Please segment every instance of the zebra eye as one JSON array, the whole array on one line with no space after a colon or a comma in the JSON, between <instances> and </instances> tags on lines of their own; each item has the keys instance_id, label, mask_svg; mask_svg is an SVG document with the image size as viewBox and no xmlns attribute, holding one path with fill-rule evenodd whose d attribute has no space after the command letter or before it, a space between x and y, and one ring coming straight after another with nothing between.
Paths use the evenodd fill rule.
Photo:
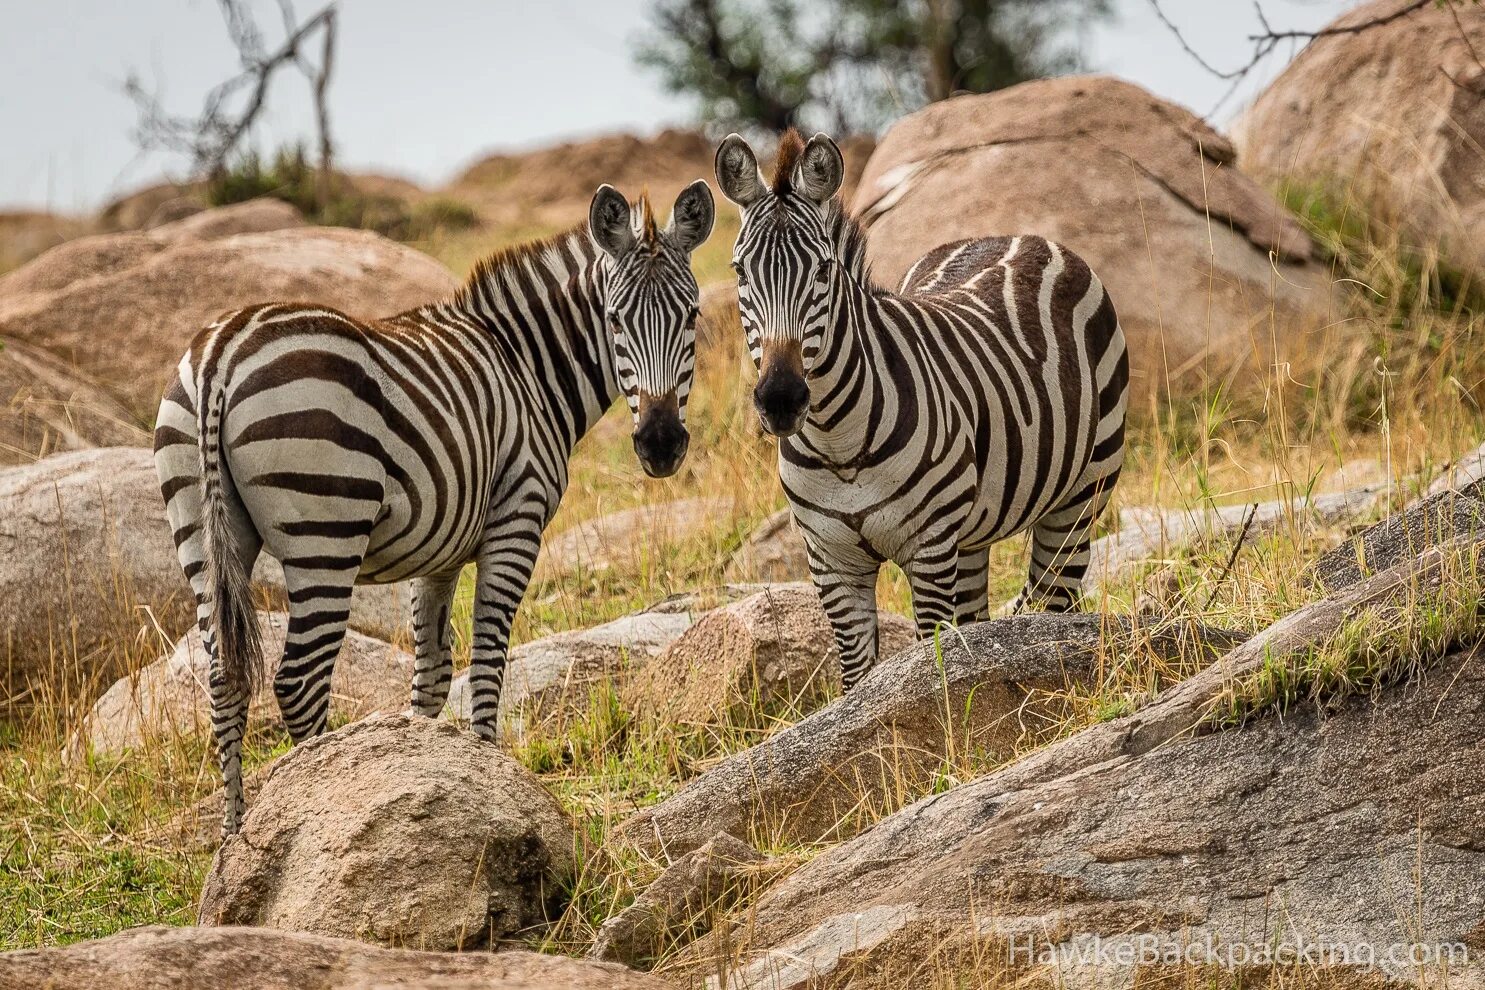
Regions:
<instances>
[{"instance_id":1,"label":"zebra eye","mask_svg":"<svg viewBox=\"0 0 1485 990\"><path fill-rule=\"evenodd\" d=\"M739 288L747 284L746 275L740 263L734 261L731 266L736 276Z\"/></svg>"}]
</instances>

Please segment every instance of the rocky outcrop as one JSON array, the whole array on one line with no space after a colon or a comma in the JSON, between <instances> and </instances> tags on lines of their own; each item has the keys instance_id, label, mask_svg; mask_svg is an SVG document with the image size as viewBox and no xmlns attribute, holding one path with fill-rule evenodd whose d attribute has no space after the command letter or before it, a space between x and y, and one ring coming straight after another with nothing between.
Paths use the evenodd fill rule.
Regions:
<instances>
[{"instance_id":1,"label":"rocky outcrop","mask_svg":"<svg viewBox=\"0 0 1485 990\"><path fill-rule=\"evenodd\" d=\"M1460 573L1479 575L1485 543L1456 543L1423 554L1290 615L1131 715L1098 724L978 780L913 804L857 837L821 854L757 901L724 935L728 946L742 946L734 969L737 985L793 988L862 966L891 973L896 965L920 966L935 952L972 951L1012 960L1006 980L1079 986L1128 984L1136 970L1115 956L1075 951L1101 944L1107 950L1141 939L1162 947L1344 944L1375 949L1381 973L1326 970L1328 986L1361 986L1366 979L1420 980L1416 967L1381 958L1393 946L1446 943L1477 945L1485 914L1478 892L1485 880L1485 781L1474 769L1485 756L1485 668L1479 663L1478 644L1416 641L1434 663L1419 679L1375 684L1373 696L1335 694L1276 714L1260 707L1238 728L1214 720L1239 694L1273 682L1276 670L1301 680L1310 660L1364 611L1383 629L1400 622ZM692 955L711 967L724 941L715 934Z\"/></svg>"},{"instance_id":2,"label":"rocky outcrop","mask_svg":"<svg viewBox=\"0 0 1485 990\"><path fill-rule=\"evenodd\" d=\"M1235 536L1246 528L1248 537L1271 531L1290 521L1321 527L1344 525L1367 517L1385 505L1390 491L1384 483L1376 486L1254 503L1216 506L1205 503L1180 507L1131 507L1121 510L1117 530L1094 541L1083 587L1084 597L1093 602L1128 568L1148 560L1168 557L1172 550L1200 540L1222 539Z\"/></svg>"},{"instance_id":3,"label":"rocky outcrop","mask_svg":"<svg viewBox=\"0 0 1485 990\"><path fill-rule=\"evenodd\" d=\"M0 468L29 463L53 453L109 446L148 446L150 436L121 404L112 398L99 384L51 354L18 341L0 338Z\"/></svg>"},{"instance_id":4,"label":"rocky outcrop","mask_svg":"<svg viewBox=\"0 0 1485 990\"><path fill-rule=\"evenodd\" d=\"M1408 0L1370 0L1343 14L1329 28L1333 33L1310 42L1251 106L1234 129L1244 169L1276 184L1293 183L1329 192L1353 212L1359 205L1388 224L1399 223L1415 245L1430 248L1441 242L1453 262L1485 272L1485 240L1478 234L1485 216L1485 71L1485 10L1474 4L1415 3ZM1364 31L1345 30L1369 23Z\"/></svg>"},{"instance_id":5,"label":"rocky outcrop","mask_svg":"<svg viewBox=\"0 0 1485 990\"><path fill-rule=\"evenodd\" d=\"M698 847L720 831L739 837L808 843L850 835L895 804L924 792L935 775L953 776L955 754L982 753L1006 757L1043 739L1048 727L1059 725L1056 692L1094 677L1101 657L1122 649L1151 649L1173 659L1185 652L1198 660L1233 643L1234 634L1196 629L1151 630L1120 638L1108 635L1111 619L1102 616L1033 614L977 624L943 634L938 647L926 642L882 661L850 693L761 743L713 766L664 802L631 815L619 828L620 841L655 856L677 856Z\"/></svg>"},{"instance_id":6,"label":"rocky outcrop","mask_svg":"<svg viewBox=\"0 0 1485 990\"><path fill-rule=\"evenodd\" d=\"M1481 482L1485 482L1485 442L1480 446L1451 462L1429 486L1426 493L1431 495L1447 491L1474 488L1477 493Z\"/></svg>"},{"instance_id":7,"label":"rocky outcrop","mask_svg":"<svg viewBox=\"0 0 1485 990\"><path fill-rule=\"evenodd\" d=\"M199 630L194 629L179 641L170 655L113 684L92 706L74 740L74 752L113 755L152 743L210 731L209 661ZM336 660L331 683L331 724L350 722L375 712L407 708L413 672L413 656L387 643L350 630ZM259 613L263 659L249 718L254 725L280 724L281 718L273 692L273 676L281 659L288 618L282 613Z\"/></svg>"},{"instance_id":8,"label":"rocky outcrop","mask_svg":"<svg viewBox=\"0 0 1485 990\"><path fill-rule=\"evenodd\" d=\"M725 518L732 508L731 499L717 497L694 497L668 502L652 503L599 516L545 537L533 579L538 582L576 573L605 571L617 565L640 566L645 560L654 559L669 546L680 541L717 518Z\"/></svg>"},{"instance_id":9,"label":"rocky outcrop","mask_svg":"<svg viewBox=\"0 0 1485 990\"><path fill-rule=\"evenodd\" d=\"M638 666L654 658L692 626L692 618L688 611L646 611L623 617L594 627L556 634L520 645L510 651L500 701L500 721L519 733L529 724L583 709L594 686L613 678L625 665ZM468 685L468 671L456 675L451 686L447 711L453 718L468 721L473 704Z\"/></svg>"},{"instance_id":10,"label":"rocky outcrop","mask_svg":"<svg viewBox=\"0 0 1485 990\"><path fill-rule=\"evenodd\" d=\"M359 722L296 747L276 763L236 835L224 841L203 890L199 917L204 924L245 924L445 950L487 946L546 921L559 904L573 868L574 833L566 814L531 774L495 747L443 721L387 714Z\"/></svg>"},{"instance_id":11,"label":"rocky outcrop","mask_svg":"<svg viewBox=\"0 0 1485 990\"><path fill-rule=\"evenodd\" d=\"M157 990L164 987L218 987L242 990L472 990L550 990L579 987L585 990L663 990L668 984L617 965L525 951L452 953L386 948L359 941L259 928L228 927L188 928L154 926L131 929L109 937L58 947L0 953L0 987L45 990Z\"/></svg>"},{"instance_id":12,"label":"rocky outcrop","mask_svg":"<svg viewBox=\"0 0 1485 990\"><path fill-rule=\"evenodd\" d=\"M882 284L897 285L913 262L934 247L959 238L1036 232L1069 247L1088 262L1110 291L1130 346L1134 393L1187 390L1238 365L1268 366L1315 344L1303 333L1325 324L1329 311L1326 281L1312 264L1309 239L1276 201L1238 168L1231 143L1189 112L1128 83L1105 77L1067 77L1029 82L990 94L958 97L933 104L896 122L880 143L865 170L851 208L868 225L870 258Z\"/></svg>"},{"instance_id":13,"label":"rocky outcrop","mask_svg":"<svg viewBox=\"0 0 1485 990\"><path fill-rule=\"evenodd\" d=\"M316 227L280 227L288 221L283 204L254 202L192 216L145 232L96 235L65 243L0 279L0 334L43 348L100 378L142 420L152 420L164 385L190 341L211 319L236 306L274 300L310 300L364 317L387 315L450 295L458 283L440 264L413 250L366 231Z\"/></svg>"},{"instance_id":14,"label":"rocky outcrop","mask_svg":"<svg viewBox=\"0 0 1485 990\"><path fill-rule=\"evenodd\" d=\"M163 636L173 639L194 625L195 603L180 567L165 514L152 455L148 449L116 447L57 454L31 464L0 471L0 654L4 671L0 701L24 702L36 686L91 700L139 662L139 653ZM352 600L351 627L384 639L396 639L405 631L409 614L406 585L358 586ZM283 606L283 577L278 563L264 555L253 576L268 603Z\"/></svg>"},{"instance_id":15,"label":"rocky outcrop","mask_svg":"<svg viewBox=\"0 0 1485 990\"><path fill-rule=\"evenodd\" d=\"M616 961L632 965L650 962L670 946L706 932L714 917L726 911L734 901L747 898L771 870L771 859L747 844L723 832L694 851L679 858L655 879L631 905L602 923L588 957Z\"/></svg>"},{"instance_id":16,"label":"rocky outcrop","mask_svg":"<svg viewBox=\"0 0 1485 990\"><path fill-rule=\"evenodd\" d=\"M1485 500L1479 497L1479 486L1471 486L1462 491L1444 491L1421 500L1324 554L1314 565L1313 576L1322 589L1333 592L1353 585L1370 576L1411 559L1428 548L1443 545L1455 540L1485 541Z\"/></svg>"},{"instance_id":17,"label":"rocky outcrop","mask_svg":"<svg viewBox=\"0 0 1485 990\"><path fill-rule=\"evenodd\" d=\"M633 670L622 688L628 708L672 724L754 724L761 718L812 711L840 688L840 663L831 626L814 588L803 583L772 586L704 614L665 651ZM886 658L912 646L918 637L912 621L891 613L879 614L879 654Z\"/></svg>"}]
</instances>

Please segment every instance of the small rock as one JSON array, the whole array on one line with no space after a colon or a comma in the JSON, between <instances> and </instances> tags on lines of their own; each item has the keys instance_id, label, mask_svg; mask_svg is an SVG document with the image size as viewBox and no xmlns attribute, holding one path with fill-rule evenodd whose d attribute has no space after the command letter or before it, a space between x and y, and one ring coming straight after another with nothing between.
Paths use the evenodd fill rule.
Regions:
<instances>
[{"instance_id":1,"label":"small rock","mask_svg":"<svg viewBox=\"0 0 1485 990\"><path fill-rule=\"evenodd\" d=\"M117 682L91 707L75 740L75 752L89 747L95 754L110 755L151 742L210 730L209 660L199 630L193 630L178 642L172 654ZM413 656L387 643L349 630L336 662L331 683L331 718L335 723L350 722L379 710L406 708L414 667ZM281 613L259 613L263 660L249 718L254 724L280 724L281 717L273 691L273 678L282 655L288 617Z\"/></svg>"},{"instance_id":2,"label":"small rock","mask_svg":"<svg viewBox=\"0 0 1485 990\"><path fill-rule=\"evenodd\" d=\"M383 715L359 722L296 747L277 762L245 817L241 832L223 842L206 880L199 909L201 924L254 925L442 950L484 947L546 922L557 910L574 865L572 824L556 801L529 772L491 745L447 723L402 715Z\"/></svg>"},{"instance_id":3,"label":"small rock","mask_svg":"<svg viewBox=\"0 0 1485 990\"><path fill-rule=\"evenodd\" d=\"M793 582L811 580L807 552L802 535L793 521L791 510L784 509L769 516L752 532L734 554L727 567L726 576L731 581Z\"/></svg>"},{"instance_id":4,"label":"small rock","mask_svg":"<svg viewBox=\"0 0 1485 990\"><path fill-rule=\"evenodd\" d=\"M612 677L626 662L637 664L657 655L692 626L692 617L685 611L647 611L629 615L589 629L560 633L520 645L509 653L500 705L500 721L518 730L535 719L549 718L584 706L593 685ZM468 722L472 704L466 670L453 678L446 712L453 718Z\"/></svg>"},{"instance_id":5,"label":"small rock","mask_svg":"<svg viewBox=\"0 0 1485 990\"><path fill-rule=\"evenodd\" d=\"M748 893L772 861L750 845L723 832L670 865L630 906L603 923L588 957L637 965L654 960L669 945L706 933L715 915L728 909Z\"/></svg>"},{"instance_id":6,"label":"small rock","mask_svg":"<svg viewBox=\"0 0 1485 990\"><path fill-rule=\"evenodd\" d=\"M754 720L759 713L812 710L840 687L839 657L830 623L812 586L801 584L777 585L706 613L662 654L633 671L623 690L632 708L671 722L710 723ZM911 646L918 639L911 620L889 613L879 614L880 655L885 658Z\"/></svg>"}]
</instances>

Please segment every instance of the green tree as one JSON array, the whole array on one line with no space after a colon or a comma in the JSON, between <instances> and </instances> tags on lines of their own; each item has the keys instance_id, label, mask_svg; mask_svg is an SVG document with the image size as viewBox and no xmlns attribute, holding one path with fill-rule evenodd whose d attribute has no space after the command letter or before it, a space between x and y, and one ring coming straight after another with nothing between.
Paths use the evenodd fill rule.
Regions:
<instances>
[{"instance_id":1,"label":"green tree","mask_svg":"<svg viewBox=\"0 0 1485 990\"><path fill-rule=\"evenodd\" d=\"M1029 79L1079 70L1083 64L1079 41L1083 29L1112 15L1111 0L656 0L651 17L653 33L640 49L640 62L657 70L668 89L698 98L702 120L717 127L782 129L791 125L822 127L844 132L874 129L902 113L961 91L988 92Z\"/></svg>"}]
</instances>

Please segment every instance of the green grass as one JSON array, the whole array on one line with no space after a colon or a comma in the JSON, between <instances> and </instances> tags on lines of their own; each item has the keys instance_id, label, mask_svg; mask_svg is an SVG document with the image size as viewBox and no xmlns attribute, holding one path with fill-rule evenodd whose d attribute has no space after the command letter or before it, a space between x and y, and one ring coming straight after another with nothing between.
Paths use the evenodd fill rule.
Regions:
<instances>
[{"instance_id":1,"label":"green grass","mask_svg":"<svg viewBox=\"0 0 1485 990\"><path fill-rule=\"evenodd\" d=\"M1356 695L1375 697L1385 688L1419 675L1426 667L1456 649L1478 645L1485 639L1485 576L1479 572L1476 553L1454 548L1444 551L1439 581L1413 589L1401 603L1369 607L1350 617L1320 643L1291 655L1267 651L1259 670L1235 683L1214 708L1209 722L1221 727L1237 726L1272 713L1282 713L1303 702L1327 708Z\"/></svg>"}]
</instances>

